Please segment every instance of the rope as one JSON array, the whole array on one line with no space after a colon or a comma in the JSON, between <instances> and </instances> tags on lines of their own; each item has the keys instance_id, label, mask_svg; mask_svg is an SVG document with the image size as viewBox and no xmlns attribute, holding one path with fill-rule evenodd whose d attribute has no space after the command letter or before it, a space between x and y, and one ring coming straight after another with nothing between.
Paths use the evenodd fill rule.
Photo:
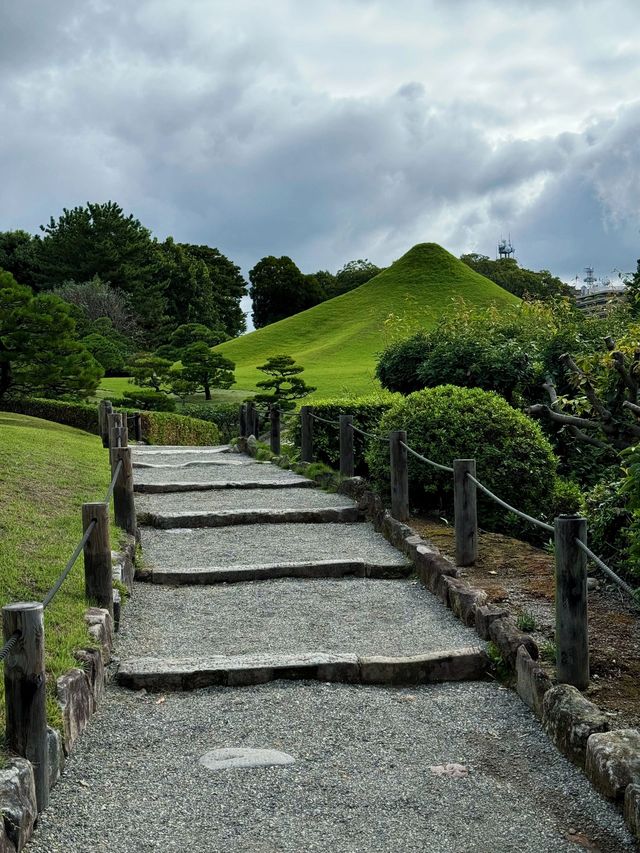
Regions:
<instances>
[{"instance_id":1,"label":"rope","mask_svg":"<svg viewBox=\"0 0 640 853\"><path fill-rule=\"evenodd\" d=\"M361 429L350 423L351 428L356 432L366 437L379 441L383 443L389 443L389 439L384 437L378 436Z\"/></svg>"},{"instance_id":2,"label":"rope","mask_svg":"<svg viewBox=\"0 0 640 853\"><path fill-rule=\"evenodd\" d=\"M473 476L467 472L467 476L471 481L475 483L478 488L497 503L504 508L536 526L549 532L554 533L554 527L535 518L521 511L516 509L499 498L488 489Z\"/></svg>"},{"instance_id":3,"label":"rope","mask_svg":"<svg viewBox=\"0 0 640 853\"><path fill-rule=\"evenodd\" d=\"M319 421L329 425L336 426L340 426L339 421L336 421L328 420L312 413L310 413L312 418Z\"/></svg>"},{"instance_id":4,"label":"rope","mask_svg":"<svg viewBox=\"0 0 640 853\"><path fill-rule=\"evenodd\" d=\"M0 651L0 662L2 662L6 659L13 649L21 637L21 633L17 630L6 642Z\"/></svg>"},{"instance_id":5,"label":"rope","mask_svg":"<svg viewBox=\"0 0 640 853\"><path fill-rule=\"evenodd\" d=\"M46 608L51 602L64 582L79 556L84 547L88 541L97 523L94 518L88 526L80 542L77 546L58 579L46 595L43 601L43 608Z\"/></svg>"},{"instance_id":6,"label":"rope","mask_svg":"<svg viewBox=\"0 0 640 853\"><path fill-rule=\"evenodd\" d=\"M423 456L419 454L414 450L404 443L405 442L399 441L400 445L405 448L408 452L421 461L435 468L449 473L453 473L453 468L434 462Z\"/></svg>"},{"instance_id":7,"label":"rope","mask_svg":"<svg viewBox=\"0 0 640 853\"><path fill-rule=\"evenodd\" d=\"M113 477L107 491L104 501L105 504L109 504L118 478L120 474L123 465L122 460L119 460L116 466Z\"/></svg>"},{"instance_id":8,"label":"rope","mask_svg":"<svg viewBox=\"0 0 640 853\"><path fill-rule=\"evenodd\" d=\"M587 547L585 543L578 539L575 539L576 543L578 546L587 556L597 566L612 580L622 589L626 592L637 602L633 588L620 577Z\"/></svg>"}]
</instances>

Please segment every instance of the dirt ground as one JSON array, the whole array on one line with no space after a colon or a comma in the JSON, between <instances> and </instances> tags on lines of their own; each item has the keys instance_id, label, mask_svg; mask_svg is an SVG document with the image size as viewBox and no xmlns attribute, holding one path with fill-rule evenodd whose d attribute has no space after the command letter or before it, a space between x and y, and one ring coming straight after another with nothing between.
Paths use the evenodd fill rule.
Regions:
<instances>
[{"instance_id":1,"label":"dirt ground","mask_svg":"<svg viewBox=\"0 0 640 853\"><path fill-rule=\"evenodd\" d=\"M622 591L611 585L590 565L589 611L589 641L592 684L584 693L612 718L612 727L617 728L640 726L640 612ZM472 585L485 590L491 602L502 604L513 616L521 618L521 624L535 622L531 633L541 649L541 656L552 671L554 656L554 560L550 553L518 540L496 533L480 533L479 558L475 566L461 570L461 575ZM423 537L432 541L444 554L454 559L454 529L439 519L421 517L412 519L410 525Z\"/></svg>"}]
</instances>

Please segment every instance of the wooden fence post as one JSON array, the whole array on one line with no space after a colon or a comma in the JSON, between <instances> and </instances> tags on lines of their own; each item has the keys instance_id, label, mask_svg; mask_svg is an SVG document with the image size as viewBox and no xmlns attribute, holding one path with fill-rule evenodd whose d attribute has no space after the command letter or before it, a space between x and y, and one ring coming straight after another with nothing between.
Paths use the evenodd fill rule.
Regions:
<instances>
[{"instance_id":1,"label":"wooden fence post","mask_svg":"<svg viewBox=\"0 0 640 853\"><path fill-rule=\"evenodd\" d=\"M456 557L456 564L460 566L469 566L474 564L478 555L478 533L476 487L475 483L468 478L467 473L476 476L476 461L472 459L458 459L453 461L454 497L454 514Z\"/></svg>"},{"instance_id":2,"label":"wooden fence post","mask_svg":"<svg viewBox=\"0 0 640 853\"><path fill-rule=\"evenodd\" d=\"M243 403L240 407L239 415L240 437L247 437L247 404Z\"/></svg>"},{"instance_id":3,"label":"wooden fence post","mask_svg":"<svg viewBox=\"0 0 640 853\"><path fill-rule=\"evenodd\" d=\"M391 497L391 514L397 521L405 521L409 519L409 490L408 471L407 452L400 442L407 443L407 435L404 429L390 432Z\"/></svg>"},{"instance_id":4,"label":"wooden fence post","mask_svg":"<svg viewBox=\"0 0 640 853\"><path fill-rule=\"evenodd\" d=\"M555 520L556 594L556 620L557 676L559 682L570 684L581 690L588 686L590 677L588 639L587 588L587 556L576 544L576 538L586 545L587 535L587 522L583 517L562 515Z\"/></svg>"},{"instance_id":5,"label":"wooden fence post","mask_svg":"<svg viewBox=\"0 0 640 853\"><path fill-rule=\"evenodd\" d=\"M255 403L249 400L246 405L246 436L253 435L257 438L256 431L256 410Z\"/></svg>"},{"instance_id":6,"label":"wooden fence post","mask_svg":"<svg viewBox=\"0 0 640 853\"><path fill-rule=\"evenodd\" d=\"M116 524L128 533L135 536L137 529L134 498L131 447L121 447L111 449L112 474L114 473L118 463L122 463L119 475L116 481L113 492L114 506L114 516Z\"/></svg>"},{"instance_id":7,"label":"wooden fence post","mask_svg":"<svg viewBox=\"0 0 640 853\"><path fill-rule=\"evenodd\" d=\"M82 514L83 532L87 529L92 520L96 520L96 525L84 549L85 592L87 599L97 606L108 610L113 619L113 587L111 553L109 531L109 517L107 505L101 501L82 504Z\"/></svg>"},{"instance_id":8,"label":"wooden fence post","mask_svg":"<svg viewBox=\"0 0 640 853\"><path fill-rule=\"evenodd\" d=\"M339 418L340 428L340 474L345 477L353 477L354 473L354 438L352 426L353 416L348 414L340 414Z\"/></svg>"},{"instance_id":9,"label":"wooden fence post","mask_svg":"<svg viewBox=\"0 0 640 853\"><path fill-rule=\"evenodd\" d=\"M142 442L142 427L141 416L139 412L134 413L134 438L136 442Z\"/></svg>"},{"instance_id":10,"label":"wooden fence post","mask_svg":"<svg viewBox=\"0 0 640 853\"><path fill-rule=\"evenodd\" d=\"M4 674L6 713L6 745L8 750L28 759L33 764L38 812L42 812L47 807L49 798L49 761L46 708L46 687L43 604L39 602L21 602L3 606L3 635L6 642L17 630L22 636L4 663Z\"/></svg>"},{"instance_id":11,"label":"wooden fence post","mask_svg":"<svg viewBox=\"0 0 640 853\"><path fill-rule=\"evenodd\" d=\"M118 432L116 430L122 427L122 419L123 417L121 413L111 412L107 415L108 425L108 442L107 446L110 448L118 446L118 442L120 437Z\"/></svg>"},{"instance_id":12,"label":"wooden fence post","mask_svg":"<svg viewBox=\"0 0 640 853\"><path fill-rule=\"evenodd\" d=\"M300 407L301 427L301 453L300 457L302 462L313 462L313 420L311 415L312 411L312 406L305 405Z\"/></svg>"},{"instance_id":13,"label":"wooden fence post","mask_svg":"<svg viewBox=\"0 0 640 853\"><path fill-rule=\"evenodd\" d=\"M110 431L109 416L113 411L113 407L111 401L104 401L103 415L101 423L101 435L104 448L109 448L109 429Z\"/></svg>"},{"instance_id":14,"label":"wooden fence post","mask_svg":"<svg viewBox=\"0 0 640 853\"><path fill-rule=\"evenodd\" d=\"M270 448L272 453L279 456L281 449L281 426L280 411L276 404L270 408Z\"/></svg>"}]
</instances>

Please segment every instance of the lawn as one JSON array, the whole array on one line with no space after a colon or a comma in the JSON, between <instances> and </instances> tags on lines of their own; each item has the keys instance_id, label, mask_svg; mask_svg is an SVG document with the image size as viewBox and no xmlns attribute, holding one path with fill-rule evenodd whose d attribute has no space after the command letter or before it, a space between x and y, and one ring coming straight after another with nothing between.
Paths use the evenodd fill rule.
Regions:
<instances>
[{"instance_id":1,"label":"lawn","mask_svg":"<svg viewBox=\"0 0 640 853\"><path fill-rule=\"evenodd\" d=\"M0 605L16 601L41 600L57 578L82 535L81 506L83 502L102 500L111 479L107 451L103 449L100 439L82 431L35 418L2 412L0 418ZM55 678L78 663L73 656L73 649L92 646L84 621L85 608L83 562L80 556L64 585L45 613L45 638L48 685L48 712L50 723L60 727L60 718L55 698ZM4 681L0 678L0 739L4 731ZM112 548L118 544L119 531L112 525Z\"/></svg>"},{"instance_id":2,"label":"lawn","mask_svg":"<svg viewBox=\"0 0 640 853\"><path fill-rule=\"evenodd\" d=\"M284 353L291 355L305 368L304 379L318 389L316 397L369 392L379 387L374 375L376 356L387 344L389 326L397 329L399 324L409 332L419 328L431 328L442 315L456 310L456 300L463 298L468 305L481 308L494 304L506 308L518 303L518 299L494 283L473 271L462 262L436 244L421 244L414 247L386 270L355 290L249 334L222 344L216 349L236 363L237 387L254 390L256 381L265 377L255 369L273 354ZM392 314L398 319L396 323L387 323Z\"/></svg>"},{"instance_id":3,"label":"lawn","mask_svg":"<svg viewBox=\"0 0 640 853\"><path fill-rule=\"evenodd\" d=\"M121 398L124 392L136 389L140 386L131 383L129 377L105 377L101 380L95 396L95 400ZM246 391L237 388L227 389L214 389L212 391L212 401L206 401L203 393L191 395L185 398L185 402L203 404L221 402L236 402L241 403L247 395Z\"/></svg>"}]
</instances>

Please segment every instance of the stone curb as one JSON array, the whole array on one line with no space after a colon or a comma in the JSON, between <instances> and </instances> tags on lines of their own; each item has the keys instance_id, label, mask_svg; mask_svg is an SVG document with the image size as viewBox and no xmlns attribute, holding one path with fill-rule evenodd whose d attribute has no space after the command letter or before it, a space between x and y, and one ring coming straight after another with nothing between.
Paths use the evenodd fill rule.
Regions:
<instances>
[{"instance_id":1,"label":"stone curb","mask_svg":"<svg viewBox=\"0 0 640 853\"><path fill-rule=\"evenodd\" d=\"M87 608L85 616L88 634L98 642L98 649L78 649L74 654L81 667L71 669L58 678L56 684L56 697L62 713L63 733L48 727L49 787L53 788L60 777L67 757L103 697L106 680L105 665L110 662L113 640L113 627L111 617L107 609ZM0 853L20 853L31 838L38 815L32 764L24 758L14 757L0 771ZM135 554L135 539L127 536L121 552L113 552L114 577L129 585L133 583L133 565Z\"/></svg>"},{"instance_id":2,"label":"stone curb","mask_svg":"<svg viewBox=\"0 0 640 853\"><path fill-rule=\"evenodd\" d=\"M280 562L275 564L245 565L236 568L214 567L194 567L186 570L172 569L155 569L137 573L136 580L176 586L182 585L226 583L235 583L283 578L332 578L348 576L381 579L400 579L408 577L413 571L412 564L400 565L370 564L363 561L336 560L314 561L295 563Z\"/></svg>"},{"instance_id":3,"label":"stone curb","mask_svg":"<svg viewBox=\"0 0 640 853\"><path fill-rule=\"evenodd\" d=\"M490 662L483 649L465 648L443 653L433 653L417 656L391 657L359 656L350 653L340 654L313 653L300 655L272 655L214 656L206 660L142 658L121 662L116 678L121 686L135 690L144 689L151 691L190 690L212 686L246 686L265 683L277 679L369 684L405 685L449 681L476 680L483 677Z\"/></svg>"}]
</instances>

